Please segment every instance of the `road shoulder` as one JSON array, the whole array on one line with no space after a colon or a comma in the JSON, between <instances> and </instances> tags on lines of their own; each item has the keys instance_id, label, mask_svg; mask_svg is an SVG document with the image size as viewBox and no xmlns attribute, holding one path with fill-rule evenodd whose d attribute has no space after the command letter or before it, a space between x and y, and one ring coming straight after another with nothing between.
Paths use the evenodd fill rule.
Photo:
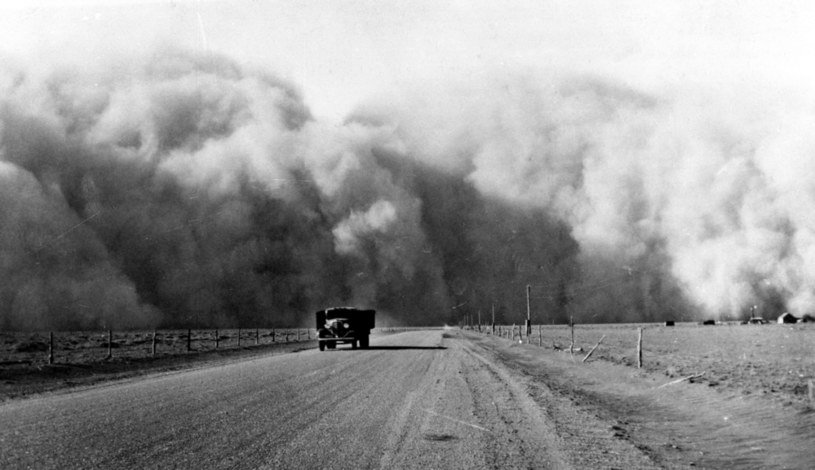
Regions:
<instances>
[{"instance_id":1,"label":"road shoulder","mask_svg":"<svg viewBox=\"0 0 815 470\"><path fill-rule=\"evenodd\" d=\"M467 332L460 334L472 342L474 348L490 360L503 365L543 410L569 410L568 403L577 411L596 420L592 425L570 425L568 416L558 430L564 439L579 443L582 436L598 433L601 441L608 438L625 442L638 449L658 465L673 468L806 468L811 460L810 444L815 438L815 413L784 406L754 397L721 392L701 384L685 382L670 384L670 380L665 377L602 361L583 363L582 358L566 353ZM562 417L550 416L557 424Z\"/></svg>"}]
</instances>

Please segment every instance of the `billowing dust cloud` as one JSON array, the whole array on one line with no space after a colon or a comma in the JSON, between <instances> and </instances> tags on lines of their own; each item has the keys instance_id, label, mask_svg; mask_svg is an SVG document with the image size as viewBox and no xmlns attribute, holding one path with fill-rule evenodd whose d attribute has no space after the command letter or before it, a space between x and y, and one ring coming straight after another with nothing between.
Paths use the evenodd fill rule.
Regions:
<instances>
[{"instance_id":1,"label":"billowing dust cloud","mask_svg":"<svg viewBox=\"0 0 815 470\"><path fill-rule=\"evenodd\" d=\"M741 114L726 102L653 97L594 79L521 77L412 92L366 104L339 126L312 118L293 84L218 56L168 51L112 66L105 71L3 69L0 85L0 328L134 328L154 326L261 326L310 324L310 312L333 304L371 307L404 324L437 324L496 311L496 321L515 322L525 318L525 286L532 285L535 321L631 321L698 318L704 315L738 316L751 305L802 312L812 308L815 246L811 223L814 189L806 176L815 174L807 132L813 120L756 107Z\"/></svg>"},{"instance_id":2,"label":"billowing dust cloud","mask_svg":"<svg viewBox=\"0 0 815 470\"><path fill-rule=\"evenodd\" d=\"M406 93L402 102L366 106L382 122L397 123L408 155L460 176L486 197L496 198L511 206L539 209L565 223L580 248L580 275L566 291L574 293L581 314L619 320L621 307L639 319L719 317L742 318L753 309L772 318L787 309L800 315L813 310L815 178L814 140L815 114L805 106L780 97L741 93L708 94L700 89L659 98L595 79L565 77L534 80L526 76L443 89L436 93ZM605 313L590 306L606 303ZM628 286L619 273L628 273Z\"/></svg>"}]
</instances>

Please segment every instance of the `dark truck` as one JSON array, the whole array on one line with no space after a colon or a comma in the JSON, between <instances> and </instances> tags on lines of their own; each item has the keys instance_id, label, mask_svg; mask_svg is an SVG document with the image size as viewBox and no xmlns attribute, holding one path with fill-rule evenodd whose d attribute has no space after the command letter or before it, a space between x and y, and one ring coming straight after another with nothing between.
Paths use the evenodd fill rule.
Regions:
<instances>
[{"instance_id":1,"label":"dark truck","mask_svg":"<svg viewBox=\"0 0 815 470\"><path fill-rule=\"evenodd\" d=\"M316 327L318 334L319 349L323 352L326 348L335 350L337 343L350 343L355 350L358 346L363 349L368 348L370 331L375 327L375 310L364 310L347 307L338 307L322 310L316 312Z\"/></svg>"}]
</instances>

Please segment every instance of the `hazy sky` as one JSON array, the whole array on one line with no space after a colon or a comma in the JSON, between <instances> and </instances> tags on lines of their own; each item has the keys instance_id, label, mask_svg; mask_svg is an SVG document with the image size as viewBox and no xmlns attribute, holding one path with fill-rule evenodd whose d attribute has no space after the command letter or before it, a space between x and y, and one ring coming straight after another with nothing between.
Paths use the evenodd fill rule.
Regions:
<instances>
[{"instance_id":1,"label":"hazy sky","mask_svg":"<svg viewBox=\"0 0 815 470\"><path fill-rule=\"evenodd\" d=\"M241 62L261 67L289 79L302 88L307 103L317 116L339 119L361 100L378 92L393 92L406 85L528 70L554 72L584 71L621 81L641 89L661 92L690 84L713 88L739 86L781 90L785 96L813 97L815 30L811 26L815 11L812 2L720 1L493 1L342 1L334 0L266 1L152 1L31 1L2 3L0 14L0 58L43 64L74 61L91 66L106 63L106 56L132 52L147 52L168 44L226 54Z\"/></svg>"}]
</instances>

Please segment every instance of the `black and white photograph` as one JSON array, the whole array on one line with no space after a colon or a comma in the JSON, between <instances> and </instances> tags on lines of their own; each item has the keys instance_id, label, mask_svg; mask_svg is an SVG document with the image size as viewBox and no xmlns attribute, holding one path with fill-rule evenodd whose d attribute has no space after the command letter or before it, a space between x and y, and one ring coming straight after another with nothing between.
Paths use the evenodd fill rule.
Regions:
<instances>
[{"instance_id":1,"label":"black and white photograph","mask_svg":"<svg viewBox=\"0 0 815 470\"><path fill-rule=\"evenodd\" d=\"M11 0L0 4L0 469L812 469L815 462L815 5L808 1L706 0Z\"/></svg>"}]
</instances>

